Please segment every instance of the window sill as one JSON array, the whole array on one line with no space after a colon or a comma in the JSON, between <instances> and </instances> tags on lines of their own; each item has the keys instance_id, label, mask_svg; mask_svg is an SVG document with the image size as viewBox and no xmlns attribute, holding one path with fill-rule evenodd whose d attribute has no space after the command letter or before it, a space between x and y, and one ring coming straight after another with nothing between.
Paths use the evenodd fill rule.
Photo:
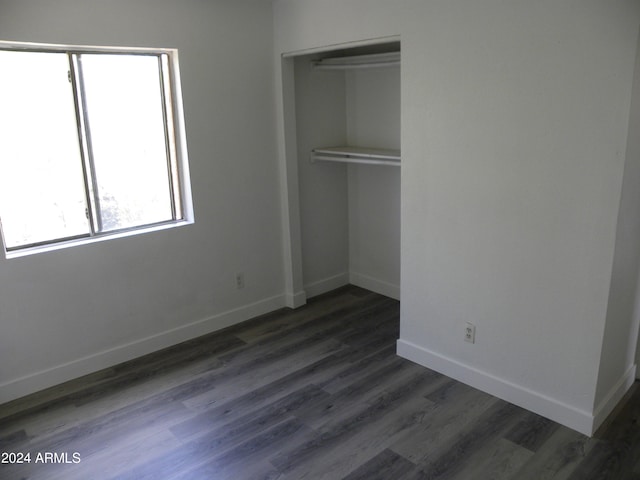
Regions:
<instances>
[{"instance_id":1,"label":"window sill","mask_svg":"<svg viewBox=\"0 0 640 480\"><path fill-rule=\"evenodd\" d=\"M129 237L149 233L156 232L193 224L193 220L182 220L173 222L119 232L84 238L69 240L45 245L37 246L11 251L5 251L5 259L11 259L48 252L79 246L102 242L114 239Z\"/></svg>"}]
</instances>

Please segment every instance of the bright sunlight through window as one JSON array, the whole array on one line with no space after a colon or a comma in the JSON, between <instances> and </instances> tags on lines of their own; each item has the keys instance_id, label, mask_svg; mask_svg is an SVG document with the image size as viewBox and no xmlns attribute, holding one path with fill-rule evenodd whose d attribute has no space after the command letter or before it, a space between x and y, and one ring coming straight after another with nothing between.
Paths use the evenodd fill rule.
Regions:
<instances>
[{"instance_id":1,"label":"bright sunlight through window","mask_svg":"<svg viewBox=\"0 0 640 480\"><path fill-rule=\"evenodd\" d=\"M178 223L185 220L186 151L177 102L177 60L172 57L173 51L90 49L35 48L7 49L0 43L0 133L0 218L5 249L10 251L120 233L139 229Z\"/></svg>"}]
</instances>

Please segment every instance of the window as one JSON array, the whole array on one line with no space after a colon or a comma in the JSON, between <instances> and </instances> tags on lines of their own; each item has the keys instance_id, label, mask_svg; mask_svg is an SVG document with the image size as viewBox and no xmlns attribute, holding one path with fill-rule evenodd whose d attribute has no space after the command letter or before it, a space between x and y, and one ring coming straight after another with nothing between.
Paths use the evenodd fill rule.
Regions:
<instances>
[{"instance_id":1,"label":"window","mask_svg":"<svg viewBox=\"0 0 640 480\"><path fill-rule=\"evenodd\" d=\"M186 223L190 217L186 152L175 50L84 48L65 49L61 47L4 45L0 43L0 137L0 218L5 249L8 253L107 237Z\"/></svg>"}]
</instances>

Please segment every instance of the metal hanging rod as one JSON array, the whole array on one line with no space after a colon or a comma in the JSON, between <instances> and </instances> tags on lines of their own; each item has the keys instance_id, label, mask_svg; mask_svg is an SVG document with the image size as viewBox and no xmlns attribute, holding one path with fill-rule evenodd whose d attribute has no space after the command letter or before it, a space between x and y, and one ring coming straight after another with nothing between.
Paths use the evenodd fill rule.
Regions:
<instances>
[{"instance_id":1,"label":"metal hanging rod","mask_svg":"<svg viewBox=\"0 0 640 480\"><path fill-rule=\"evenodd\" d=\"M359 147L333 147L313 148L311 155L311 162L322 161L378 165L383 165L400 166L401 159L399 150L365 148Z\"/></svg>"},{"instance_id":2,"label":"metal hanging rod","mask_svg":"<svg viewBox=\"0 0 640 480\"><path fill-rule=\"evenodd\" d=\"M388 52L388 53L361 55L356 56L324 58L312 61L313 67L317 69L332 70L357 69L391 67L400 66L400 52Z\"/></svg>"}]
</instances>

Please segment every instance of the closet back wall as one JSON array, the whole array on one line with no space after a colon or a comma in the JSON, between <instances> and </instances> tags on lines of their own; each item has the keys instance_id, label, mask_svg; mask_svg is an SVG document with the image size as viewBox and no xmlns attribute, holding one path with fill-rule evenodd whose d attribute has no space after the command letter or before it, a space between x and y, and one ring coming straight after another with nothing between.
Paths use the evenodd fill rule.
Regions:
<instances>
[{"instance_id":1,"label":"closet back wall","mask_svg":"<svg viewBox=\"0 0 640 480\"><path fill-rule=\"evenodd\" d=\"M358 165L353 164L348 167L349 213L349 260L350 282L396 299L400 299L400 195L401 191L400 168L392 166ZM400 67L346 71L347 99L347 141L349 145L391 149L400 149Z\"/></svg>"}]
</instances>

